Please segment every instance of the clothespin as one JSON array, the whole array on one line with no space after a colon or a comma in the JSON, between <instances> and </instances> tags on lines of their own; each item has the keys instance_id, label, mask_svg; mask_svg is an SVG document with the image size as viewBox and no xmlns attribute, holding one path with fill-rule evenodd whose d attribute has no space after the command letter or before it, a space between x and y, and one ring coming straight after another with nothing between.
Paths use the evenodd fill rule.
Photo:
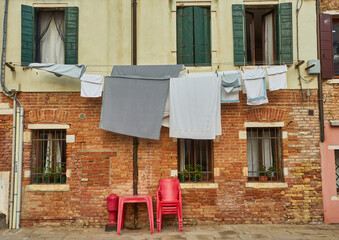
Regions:
<instances>
[{"instance_id":1,"label":"clothespin","mask_svg":"<svg viewBox=\"0 0 339 240\"><path fill-rule=\"evenodd\" d=\"M218 72L216 68L215 72L218 78Z\"/></svg>"},{"instance_id":2,"label":"clothespin","mask_svg":"<svg viewBox=\"0 0 339 240\"><path fill-rule=\"evenodd\" d=\"M189 74L189 69L187 69L187 73Z\"/></svg>"},{"instance_id":3,"label":"clothespin","mask_svg":"<svg viewBox=\"0 0 339 240\"><path fill-rule=\"evenodd\" d=\"M285 65L285 62L283 62L283 65Z\"/></svg>"},{"instance_id":4,"label":"clothespin","mask_svg":"<svg viewBox=\"0 0 339 240\"><path fill-rule=\"evenodd\" d=\"M244 74L244 71L243 67L241 67L241 70Z\"/></svg>"}]
</instances>

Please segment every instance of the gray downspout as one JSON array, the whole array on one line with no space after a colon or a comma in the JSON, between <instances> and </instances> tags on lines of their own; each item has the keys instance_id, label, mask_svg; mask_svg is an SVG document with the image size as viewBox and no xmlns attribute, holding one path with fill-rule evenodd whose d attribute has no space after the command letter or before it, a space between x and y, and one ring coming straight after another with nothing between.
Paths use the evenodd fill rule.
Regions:
<instances>
[{"instance_id":1,"label":"gray downspout","mask_svg":"<svg viewBox=\"0 0 339 240\"><path fill-rule=\"evenodd\" d=\"M18 229L20 228L21 210L21 202L22 182L22 165L23 145L23 134L24 112L24 108L22 107L20 107L19 124L19 150L18 169L18 191L17 204L16 219L17 217L16 224L16 228Z\"/></svg>"},{"instance_id":2,"label":"gray downspout","mask_svg":"<svg viewBox=\"0 0 339 240\"><path fill-rule=\"evenodd\" d=\"M132 0L132 63L133 65L137 65L137 0ZM137 137L133 137L133 195L137 195L138 193L138 147L139 143ZM134 228L137 228L138 222L138 210L136 202L133 206L134 212Z\"/></svg>"},{"instance_id":3,"label":"gray downspout","mask_svg":"<svg viewBox=\"0 0 339 240\"><path fill-rule=\"evenodd\" d=\"M12 144L12 156L11 175L11 187L10 202L9 221L9 229L12 229L13 214L14 188L14 176L15 164L16 138L16 102L14 98L13 99L13 128L12 135L13 133Z\"/></svg>"}]
</instances>

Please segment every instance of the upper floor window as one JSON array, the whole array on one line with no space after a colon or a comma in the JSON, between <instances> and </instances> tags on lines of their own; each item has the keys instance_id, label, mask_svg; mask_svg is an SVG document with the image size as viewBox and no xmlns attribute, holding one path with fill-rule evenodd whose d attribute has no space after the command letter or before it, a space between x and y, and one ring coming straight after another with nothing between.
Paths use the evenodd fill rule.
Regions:
<instances>
[{"instance_id":1,"label":"upper floor window","mask_svg":"<svg viewBox=\"0 0 339 240\"><path fill-rule=\"evenodd\" d=\"M28 65L33 62L68 64L76 64L78 60L78 7L56 8L35 8L31 6L22 5L21 12L21 65Z\"/></svg>"},{"instance_id":2,"label":"upper floor window","mask_svg":"<svg viewBox=\"0 0 339 240\"><path fill-rule=\"evenodd\" d=\"M213 182L213 140L202 140L182 139L178 139L178 167L179 169L178 174L180 182L201 182L199 181L208 182Z\"/></svg>"},{"instance_id":3,"label":"upper floor window","mask_svg":"<svg viewBox=\"0 0 339 240\"><path fill-rule=\"evenodd\" d=\"M272 5L256 6L237 4L232 5L233 25L234 57L234 65L261 65L286 64L293 64L292 13L292 3L280 3L282 4Z\"/></svg>"},{"instance_id":4,"label":"upper floor window","mask_svg":"<svg viewBox=\"0 0 339 240\"><path fill-rule=\"evenodd\" d=\"M282 139L281 128L247 128L247 150L248 172L248 181L276 181L283 181L283 174L282 151Z\"/></svg>"},{"instance_id":5,"label":"upper floor window","mask_svg":"<svg viewBox=\"0 0 339 240\"><path fill-rule=\"evenodd\" d=\"M333 21L332 34L333 32L333 53L334 71L334 76L339 78L339 18L334 18Z\"/></svg>"},{"instance_id":6,"label":"upper floor window","mask_svg":"<svg viewBox=\"0 0 339 240\"><path fill-rule=\"evenodd\" d=\"M211 66L211 40L210 11L210 7L190 6L185 7L178 7L177 10L177 64L184 64L187 66Z\"/></svg>"},{"instance_id":7,"label":"upper floor window","mask_svg":"<svg viewBox=\"0 0 339 240\"><path fill-rule=\"evenodd\" d=\"M46 184L55 183L53 184L62 183L66 183L66 130L33 130L32 152L31 173L31 183L35 183L37 184L42 183Z\"/></svg>"}]
</instances>

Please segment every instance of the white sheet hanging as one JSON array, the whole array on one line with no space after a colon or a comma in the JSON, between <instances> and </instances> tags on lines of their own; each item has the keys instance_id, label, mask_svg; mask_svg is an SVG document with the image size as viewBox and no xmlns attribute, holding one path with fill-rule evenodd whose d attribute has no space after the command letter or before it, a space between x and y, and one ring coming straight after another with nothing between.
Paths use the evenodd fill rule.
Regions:
<instances>
[{"instance_id":1,"label":"white sheet hanging","mask_svg":"<svg viewBox=\"0 0 339 240\"><path fill-rule=\"evenodd\" d=\"M284 66L275 66L269 67L266 69L267 71L269 87L269 90L272 91L283 89L286 89L287 87L287 69L286 65L282 65Z\"/></svg>"},{"instance_id":2,"label":"white sheet hanging","mask_svg":"<svg viewBox=\"0 0 339 240\"><path fill-rule=\"evenodd\" d=\"M81 97L101 97L102 95L102 90L103 76L101 75L83 74L81 78L80 77L81 83Z\"/></svg>"},{"instance_id":3,"label":"white sheet hanging","mask_svg":"<svg viewBox=\"0 0 339 240\"><path fill-rule=\"evenodd\" d=\"M250 105L260 105L266 103L268 103L268 101L266 93L266 86L265 79L266 73L264 69L258 68L260 69L254 69L244 70L244 72L242 72L242 78L244 82L244 85L247 96L247 104Z\"/></svg>"},{"instance_id":4,"label":"white sheet hanging","mask_svg":"<svg viewBox=\"0 0 339 240\"><path fill-rule=\"evenodd\" d=\"M220 78L215 75L203 74L199 77L196 73L195 76L176 78L172 78L170 81L170 137L196 139L215 139L215 135L221 135L221 124L220 101L220 84L221 86Z\"/></svg>"}]
</instances>

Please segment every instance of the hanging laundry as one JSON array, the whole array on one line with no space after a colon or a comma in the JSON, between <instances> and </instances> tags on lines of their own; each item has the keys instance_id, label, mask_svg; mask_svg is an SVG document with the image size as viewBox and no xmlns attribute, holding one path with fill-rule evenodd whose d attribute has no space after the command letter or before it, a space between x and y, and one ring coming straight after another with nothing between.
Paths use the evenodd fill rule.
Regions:
<instances>
[{"instance_id":1,"label":"hanging laundry","mask_svg":"<svg viewBox=\"0 0 339 240\"><path fill-rule=\"evenodd\" d=\"M221 103L239 103L239 91L241 91L241 76L240 71L225 71L223 72L218 72L218 74L221 78L221 83L222 87L221 94Z\"/></svg>"},{"instance_id":2,"label":"hanging laundry","mask_svg":"<svg viewBox=\"0 0 339 240\"><path fill-rule=\"evenodd\" d=\"M272 91L283 89L286 89L287 87L287 69L286 65L282 65L284 66L275 66L269 67L266 69L267 71L269 87L269 90Z\"/></svg>"},{"instance_id":3,"label":"hanging laundry","mask_svg":"<svg viewBox=\"0 0 339 240\"><path fill-rule=\"evenodd\" d=\"M234 91L236 91L240 88L239 92L241 89L241 75L239 71L226 71L224 72L219 72L218 74L220 75L221 79L221 84L226 92L229 93L235 89L237 89Z\"/></svg>"},{"instance_id":4,"label":"hanging laundry","mask_svg":"<svg viewBox=\"0 0 339 240\"><path fill-rule=\"evenodd\" d=\"M209 76L209 74L204 73L198 77L199 74L194 74L195 76L176 78L171 78L170 83L170 137L196 139L215 139L215 135L221 135L221 124L220 101L220 85L221 87L220 77L218 77L214 74Z\"/></svg>"},{"instance_id":5,"label":"hanging laundry","mask_svg":"<svg viewBox=\"0 0 339 240\"><path fill-rule=\"evenodd\" d=\"M170 76L177 77L181 71L185 68L184 65L141 66L114 66L112 73L114 75L105 78L105 85L104 89L100 123L99 127L109 131L127 135L151 139L159 139L162 120L164 113L166 98L168 94Z\"/></svg>"},{"instance_id":6,"label":"hanging laundry","mask_svg":"<svg viewBox=\"0 0 339 240\"><path fill-rule=\"evenodd\" d=\"M81 83L81 97L101 97L102 95L102 90L103 76L101 75L83 74L81 78L80 77Z\"/></svg>"},{"instance_id":7,"label":"hanging laundry","mask_svg":"<svg viewBox=\"0 0 339 240\"><path fill-rule=\"evenodd\" d=\"M266 86L265 79L266 73L264 69L258 68L260 69L248 69L243 71L245 72L242 72L242 78L244 82L244 85L247 96L247 105L261 105L267 103L268 103L268 101L266 93Z\"/></svg>"},{"instance_id":8,"label":"hanging laundry","mask_svg":"<svg viewBox=\"0 0 339 240\"><path fill-rule=\"evenodd\" d=\"M238 103L240 102L239 97L239 91L233 91L229 93L227 93L224 89L223 87L221 90L221 103Z\"/></svg>"},{"instance_id":9,"label":"hanging laundry","mask_svg":"<svg viewBox=\"0 0 339 240\"><path fill-rule=\"evenodd\" d=\"M74 78L80 79L81 77L84 73L87 67L86 65L74 64L75 65L69 64L63 64L45 63L30 63L28 67L34 68L47 71L53 73L58 77L62 76L66 76Z\"/></svg>"}]
</instances>

